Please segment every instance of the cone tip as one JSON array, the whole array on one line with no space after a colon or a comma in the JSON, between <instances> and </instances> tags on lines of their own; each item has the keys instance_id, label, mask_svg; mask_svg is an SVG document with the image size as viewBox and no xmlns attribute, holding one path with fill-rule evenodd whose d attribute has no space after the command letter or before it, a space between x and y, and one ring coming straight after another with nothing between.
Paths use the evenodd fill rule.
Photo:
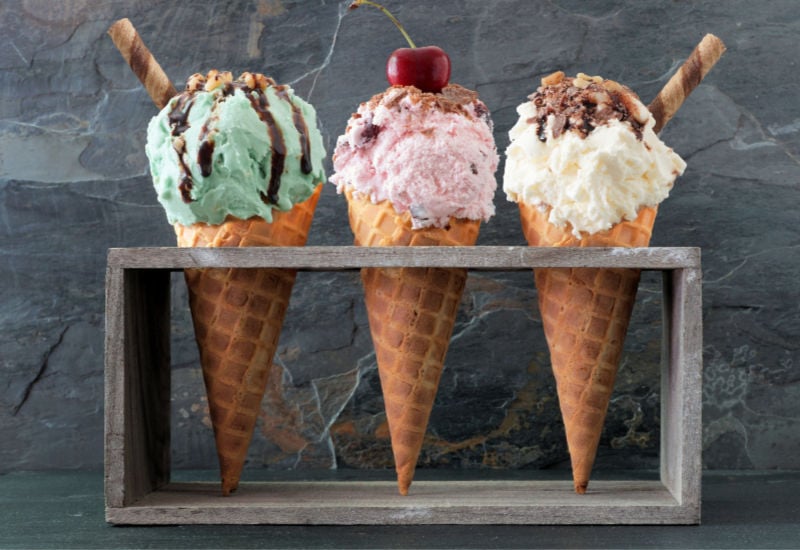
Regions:
<instances>
[{"instance_id":1,"label":"cone tip","mask_svg":"<svg viewBox=\"0 0 800 550\"><path fill-rule=\"evenodd\" d=\"M409 495L408 494L410 485L411 485L411 481L409 480L402 479L398 479L398 488L400 495L405 496Z\"/></svg>"},{"instance_id":2,"label":"cone tip","mask_svg":"<svg viewBox=\"0 0 800 550\"><path fill-rule=\"evenodd\" d=\"M588 481L577 481L577 479L574 483L575 491L578 494L585 494L587 490L588 485Z\"/></svg>"},{"instance_id":3,"label":"cone tip","mask_svg":"<svg viewBox=\"0 0 800 550\"><path fill-rule=\"evenodd\" d=\"M222 495L227 497L237 490L238 486L238 481L232 481L223 479L221 484L222 490Z\"/></svg>"}]
</instances>

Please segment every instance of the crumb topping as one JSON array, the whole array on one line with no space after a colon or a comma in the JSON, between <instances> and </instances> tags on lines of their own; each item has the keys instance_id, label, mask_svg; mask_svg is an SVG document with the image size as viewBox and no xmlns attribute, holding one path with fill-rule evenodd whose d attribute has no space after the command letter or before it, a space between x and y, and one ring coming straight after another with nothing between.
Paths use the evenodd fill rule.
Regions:
<instances>
[{"instance_id":1,"label":"crumb topping","mask_svg":"<svg viewBox=\"0 0 800 550\"><path fill-rule=\"evenodd\" d=\"M455 113L470 116L466 107L472 105L477 116L482 116L482 111L488 114L488 110L478 98L478 93L456 84L449 84L439 93L424 92L413 86L392 86L384 92L377 94L370 99L366 104L369 109L373 110L380 105L390 109L395 108L405 99L414 104L420 104L423 109L435 109L447 113Z\"/></svg>"},{"instance_id":2,"label":"crumb topping","mask_svg":"<svg viewBox=\"0 0 800 550\"><path fill-rule=\"evenodd\" d=\"M590 76L580 73L574 78L566 76L560 71L543 78L541 86L529 97L536 109L536 115L527 121L537 125L537 136L543 142L548 139L547 131L548 125L553 139L568 131L573 131L585 138L595 127L606 124L611 120L617 120L628 123L638 139L642 139L642 132L650 114L633 91L617 82L597 76Z\"/></svg>"}]
</instances>

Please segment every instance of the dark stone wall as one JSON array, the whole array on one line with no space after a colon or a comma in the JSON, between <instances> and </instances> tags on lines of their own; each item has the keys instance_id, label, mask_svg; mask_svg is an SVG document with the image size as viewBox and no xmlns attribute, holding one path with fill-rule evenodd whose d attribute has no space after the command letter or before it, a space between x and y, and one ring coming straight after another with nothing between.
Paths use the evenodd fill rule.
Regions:
<instances>
[{"instance_id":1,"label":"dark stone wall","mask_svg":"<svg viewBox=\"0 0 800 550\"><path fill-rule=\"evenodd\" d=\"M173 246L174 237L150 184L144 148L146 124L156 109L105 33L115 19L129 17L177 86L192 73L212 68L261 71L289 84L317 107L329 155L356 105L385 88L384 65L390 51L405 44L390 22L374 9L346 12L347 1L65 1L9 0L0 4L0 442L0 470L102 467L104 272L108 247ZM555 70L598 74L629 84L648 103L707 31L722 37L729 51L661 135L688 162L688 169L660 210L652 245L702 247L704 275L704 465L709 468L800 468L800 247L800 104L796 97L800 79L800 4L792 0L764 2L738 1L441 1L387 2L419 44L437 43L452 55L454 81L477 90L492 111L499 151L504 151L517 106L536 87L540 77ZM472 273L468 283L421 460L424 466L471 468L563 468L568 458L530 273ZM358 278L355 274L301 273L298 280L250 457L250 467L386 467L392 463L376 370ZM644 277L598 459L600 467L654 467L659 459L660 276L650 272ZM182 279L173 276L173 458L176 467L215 467L216 460ZM345 200L328 184L321 198L308 244L350 245ZM524 245L515 208L498 188L496 217L483 227L479 245Z\"/></svg>"}]
</instances>

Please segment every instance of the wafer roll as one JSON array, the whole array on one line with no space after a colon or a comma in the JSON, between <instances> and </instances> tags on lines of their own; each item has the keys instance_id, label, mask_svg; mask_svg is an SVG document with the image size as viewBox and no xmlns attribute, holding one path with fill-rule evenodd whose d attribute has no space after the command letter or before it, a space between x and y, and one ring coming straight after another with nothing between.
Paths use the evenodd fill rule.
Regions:
<instances>
[{"instance_id":1,"label":"wafer roll","mask_svg":"<svg viewBox=\"0 0 800 550\"><path fill-rule=\"evenodd\" d=\"M727 48L719 38L712 34L706 34L689 57L654 99L648 107L655 119L654 131L658 133L676 113L686 99L720 58Z\"/></svg>"},{"instance_id":2,"label":"wafer roll","mask_svg":"<svg viewBox=\"0 0 800 550\"><path fill-rule=\"evenodd\" d=\"M164 71L148 49L128 18L117 20L107 31L114 43L137 77L141 81L150 97L158 108L162 109L177 92L175 88Z\"/></svg>"}]
</instances>

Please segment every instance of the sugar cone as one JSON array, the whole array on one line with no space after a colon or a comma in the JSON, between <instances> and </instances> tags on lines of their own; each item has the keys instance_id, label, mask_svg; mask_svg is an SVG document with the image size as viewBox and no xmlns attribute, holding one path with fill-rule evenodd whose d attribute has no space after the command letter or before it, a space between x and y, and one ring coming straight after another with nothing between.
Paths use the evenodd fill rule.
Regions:
<instances>
[{"instance_id":1,"label":"sugar cone","mask_svg":"<svg viewBox=\"0 0 800 550\"><path fill-rule=\"evenodd\" d=\"M585 494L596 454L639 282L640 270L620 268L547 268L534 271L544 329L550 353L571 461L575 491ZM655 207L641 208L635 220L620 222L607 231L576 238L569 227L558 228L548 222L548 212L520 201L519 205L523 231L530 246L637 247L648 246L657 211Z\"/></svg>"},{"instance_id":2,"label":"sugar cone","mask_svg":"<svg viewBox=\"0 0 800 550\"><path fill-rule=\"evenodd\" d=\"M411 484L431 413L467 275L466 268L364 268L361 272L370 329L376 354L400 493L406 495ZM388 200L376 205L347 191L349 218L357 246L438 246L473 245L477 239L481 220L452 219L448 228L412 229L410 214L397 214Z\"/></svg>"},{"instance_id":3,"label":"sugar cone","mask_svg":"<svg viewBox=\"0 0 800 550\"><path fill-rule=\"evenodd\" d=\"M220 465L222 493L228 495L237 488L253 433L296 275L296 271L287 269L206 268L185 270L191 309ZM288 212L274 211L271 224L259 217L243 220L230 216L220 225L195 224L190 226L175 225L178 245L184 247L301 246L305 244L321 188L320 184L311 197Z\"/></svg>"}]
</instances>

